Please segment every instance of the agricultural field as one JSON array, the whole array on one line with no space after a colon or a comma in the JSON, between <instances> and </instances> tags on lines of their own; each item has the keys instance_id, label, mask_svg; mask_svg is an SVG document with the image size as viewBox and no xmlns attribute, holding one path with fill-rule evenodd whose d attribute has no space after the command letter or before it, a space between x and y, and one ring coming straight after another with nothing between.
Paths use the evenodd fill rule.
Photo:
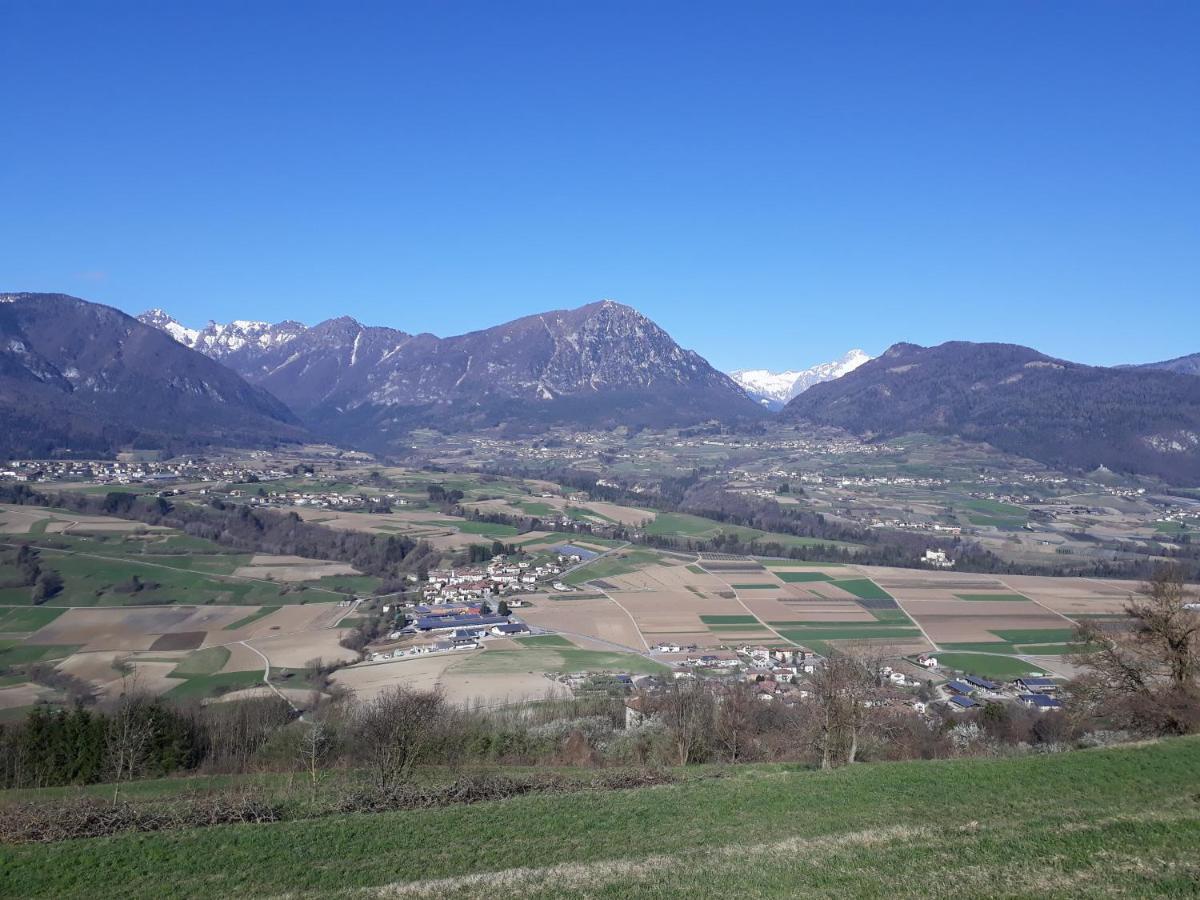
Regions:
<instances>
[{"instance_id":1,"label":"agricultural field","mask_svg":"<svg viewBox=\"0 0 1200 900\"><path fill-rule=\"evenodd\" d=\"M547 628L609 640L636 649L664 643L713 648L759 643L800 646L824 654L853 645L874 645L900 657L927 651L961 664L972 663L998 677L1004 672L1070 675L1074 670L1067 658L1080 648L1073 642L1077 619L1116 612L1138 586L1133 583L1063 578L1013 577L741 558L715 558L635 550L617 553L578 568L570 578L584 590L603 593L579 604L543 603L526 618ZM631 625L641 640L632 639Z\"/></svg>"}]
</instances>

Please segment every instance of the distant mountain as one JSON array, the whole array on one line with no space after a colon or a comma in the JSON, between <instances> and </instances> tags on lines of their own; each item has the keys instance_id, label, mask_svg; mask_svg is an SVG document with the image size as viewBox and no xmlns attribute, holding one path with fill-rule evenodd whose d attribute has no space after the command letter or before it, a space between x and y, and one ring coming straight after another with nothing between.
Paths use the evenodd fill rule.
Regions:
<instances>
[{"instance_id":1,"label":"distant mountain","mask_svg":"<svg viewBox=\"0 0 1200 900\"><path fill-rule=\"evenodd\" d=\"M73 455L106 454L123 447L156 448L257 445L303 439L304 431L296 417L279 401L260 388L249 385L234 372L115 309L60 294L0 293L0 443L0 454L11 456L47 456L70 450Z\"/></svg>"},{"instance_id":2,"label":"distant mountain","mask_svg":"<svg viewBox=\"0 0 1200 900\"><path fill-rule=\"evenodd\" d=\"M1200 376L1200 352L1165 361L1138 365L1123 368L1151 369L1168 371L1196 376Z\"/></svg>"},{"instance_id":3,"label":"distant mountain","mask_svg":"<svg viewBox=\"0 0 1200 900\"><path fill-rule=\"evenodd\" d=\"M160 311L143 314L143 321L181 335L200 351L218 359L288 404L314 429L334 439L378 446L418 425L449 430L501 425L534 427L551 422L589 426L693 424L711 419L758 419L762 413L740 387L697 354L680 348L667 333L637 311L610 300L577 308L529 316L496 327L448 338L363 325L348 317L332 319L310 328L289 322L272 325L245 322L208 326L195 335Z\"/></svg>"},{"instance_id":4,"label":"distant mountain","mask_svg":"<svg viewBox=\"0 0 1200 900\"><path fill-rule=\"evenodd\" d=\"M872 358L860 349L853 349L837 360L816 365L807 369L775 373L764 369L740 370L730 373L732 378L753 398L769 409L777 412L790 400L815 384L835 379L852 371Z\"/></svg>"},{"instance_id":5,"label":"distant mountain","mask_svg":"<svg viewBox=\"0 0 1200 900\"><path fill-rule=\"evenodd\" d=\"M867 438L886 438L912 432L952 434L1059 467L1090 470L1102 465L1116 471L1156 475L1175 483L1200 484L1200 379L1157 370L1100 368L1053 359L1029 348L1007 344L952 342L929 348L903 343L892 346L883 355L839 379L816 385L790 401L781 415L786 419L838 426Z\"/></svg>"},{"instance_id":6,"label":"distant mountain","mask_svg":"<svg viewBox=\"0 0 1200 900\"><path fill-rule=\"evenodd\" d=\"M261 355L285 344L308 331L307 327L301 323L289 320L275 324L265 322L237 320L224 325L211 321L202 329L189 329L160 309L152 309L137 316L139 321L164 331L181 344L224 362L237 370L252 364Z\"/></svg>"}]
</instances>

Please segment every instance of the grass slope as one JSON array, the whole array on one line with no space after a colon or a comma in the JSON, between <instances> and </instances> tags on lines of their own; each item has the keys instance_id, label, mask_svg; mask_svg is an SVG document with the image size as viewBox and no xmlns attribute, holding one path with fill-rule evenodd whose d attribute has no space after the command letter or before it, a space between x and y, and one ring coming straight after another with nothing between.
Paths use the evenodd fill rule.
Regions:
<instances>
[{"instance_id":1,"label":"grass slope","mask_svg":"<svg viewBox=\"0 0 1200 900\"><path fill-rule=\"evenodd\" d=\"M650 897L801 896L807 897L1194 896L1200 879L1200 806L1195 797L1195 771L1200 762L1200 740L1188 738L1137 747L1001 760L965 760L862 765L828 774L778 766L736 768L728 778L610 793L538 797L413 812L350 815L267 826L229 826L5 848L5 894L24 897L163 897L260 896Z\"/></svg>"}]
</instances>

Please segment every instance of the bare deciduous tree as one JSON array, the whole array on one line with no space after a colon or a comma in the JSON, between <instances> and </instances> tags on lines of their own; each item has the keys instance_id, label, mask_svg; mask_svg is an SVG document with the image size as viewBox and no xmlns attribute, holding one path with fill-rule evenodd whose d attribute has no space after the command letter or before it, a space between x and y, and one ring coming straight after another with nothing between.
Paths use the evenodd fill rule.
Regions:
<instances>
[{"instance_id":1,"label":"bare deciduous tree","mask_svg":"<svg viewBox=\"0 0 1200 900\"><path fill-rule=\"evenodd\" d=\"M384 789L393 787L406 778L434 741L446 711L444 699L439 692L421 692L402 687L395 687L383 692L362 707L358 717L357 730L361 748L374 774L377 787Z\"/></svg>"},{"instance_id":2,"label":"bare deciduous tree","mask_svg":"<svg viewBox=\"0 0 1200 900\"><path fill-rule=\"evenodd\" d=\"M1181 569L1163 566L1141 590L1141 595L1130 598L1125 608L1127 619L1118 629L1105 628L1091 621L1079 627L1076 635L1083 648L1071 660L1087 669L1072 685L1072 698L1095 716L1110 720L1124 727L1157 734L1184 734L1200 728L1200 611L1194 607L1195 596L1187 590Z\"/></svg>"},{"instance_id":3,"label":"bare deciduous tree","mask_svg":"<svg viewBox=\"0 0 1200 900\"><path fill-rule=\"evenodd\" d=\"M678 764L685 765L696 759L699 749L711 732L712 718L712 697L703 685L692 679L675 679L667 688L660 700L658 712L668 729L675 749Z\"/></svg>"},{"instance_id":4,"label":"bare deciduous tree","mask_svg":"<svg viewBox=\"0 0 1200 900\"><path fill-rule=\"evenodd\" d=\"M729 686L720 694L715 714L714 733L723 755L729 762L735 763L745 761L753 754L757 729L757 715L759 703L752 685L745 682L740 682Z\"/></svg>"},{"instance_id":5,"label":"bare deciduous tree","mask_svg":"<svg viewBox=\"0 0 1200 900\"><path fill-rule=\"evenodd\" d=\"M145 765L154 734L154 723L146 696L138 689L136 675L124 677L122 692L111 713L105 733L105 750L114 785L113 802L117 804L122 781L131 781L140 774Z\"/></svg>"},{"instance_id":6,"label":"bare deciduous tree","mask_svg":"<svg viewBox=\"0 0 1200 900\"><path fill-rule=\"evenodd\" d=\"M811 678L810 716L808 723L812 741L820 755L822 769L830 769L842 764L852 764L857 758L862 732L868 721L871 700L879 694L879 675L882 662L886 655L878 646L864 643L851 646L845 646L834 652L815 670Z\"/></svg>"}]
</instances>

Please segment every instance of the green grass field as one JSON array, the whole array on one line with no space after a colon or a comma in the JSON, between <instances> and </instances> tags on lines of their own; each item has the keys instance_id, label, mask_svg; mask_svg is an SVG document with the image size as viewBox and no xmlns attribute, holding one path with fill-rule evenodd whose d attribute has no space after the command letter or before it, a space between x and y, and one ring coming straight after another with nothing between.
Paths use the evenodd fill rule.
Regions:
<instances>
[{"instance_id":1,"label":"green grass field","mask_svg":"<svg viewBox=\"0 0 1200 900\"><path fill-rule=\"evenodd\" d=\"M170 689L164 696L176 700L201 699L256 686L261 685L263 674L261 670L191 676L185 679L178 685Z\"/></svg>"},{"instance_id":2,"label":"green grass field","mask_svg":"<svg viewBox=\"0 0 1200 900\"><path fill-rule=\"evenodd\" d=\"M755 616L749 615L700 615L701 621L708 625L734 625L759 624L759 620Z\"/></svg>"},{"instance_id":3,"label":"green grass field","mask_svg":"<svg viewBox=\"0 0 1200 900\"><path fill-rule=\"evenodd\" d=\"M724 779L692 779L664 787L576 795L532 796L476 805L384 814L350 814L269 825L238 825L5 847L4 894L32 898L137 898L438 896L505 898L821 897L992 897L1195 896L1200 878L1200 807L1195 799L1200 740L1184 738L1135 747L1009 758L866 764L826 774L779 766L733 767Z\"/></svg>"},{"instance_id":4,"label":"green grass field","mask_svg":"<svg viewBox=\"0 0 1200 900\"><path fill-rule=\"evenodd\" d=\"M772 590L776 590L780 589L780 585L776 583L734 583L730 585L735 591L749 591Z\"/></svg>"},{"instance_id":5,"label":"green grass field","mask_svg":"<svg viewBox=\"0 0 1200 900\"><path fill-rule=\"evenodd\" d=\"M630 550L598 559L572 572L563 579L564 583L571 585L579 585L588 581L632 573L643 567L660 563L661 557L657 553L647 550Z\"/></svg>"},{"instance_id":6,"label":"green grass field","mask_svg":"<svg viewBox=\"0 0 1200 900\"><path fill-rule=\"evenodd\" d=\"M44 608L144 605L280 605L318 599L333 599L326 591L351 590L364 592L375 589L380 580L366 576L339 576L305 583L305 587L323 589L319 595L306 590L283 593L283 585L263 580L232 576L233 571L250 563L251 555L229 552L212 542L176 533L164 533L145 540L130 534L98 534L93 536L47 535L38 542L42 568L58 571L65 581L61 592L46 602ZM0 589L0 605L30 606L32 601L30 588ZM17 574L15 564L0 562L0 582L12 580ZM117 590L118 586L130 586L135 575L143 583L140 590Z\"/></svg>"},{"instance_id":7,"label":"green grass field","mask_svg":"<svg viewBox=\"0 0 1200 900\"><path fill-rule=\"evenodd\" d=\"M515 526L483 521L474 521L462 519L453 519L451 520L438 520L432 523L444 527L452 527L466 534L484 535L492 537L510 537L518 534L518 530Z\"/></svg>"},{"instance_id":8,"label":"green grass field","mask_svg":"<svg viewBox=\"0 0 1200 900\"><path fill-rule=\"evenodd\" d=\"M182 678L213 675L219 672L228 661L232 652L226 647L217 646L194 651L184 658L172 671L169 676L173 678Z\"/></svg>"},{"instance_id":9,"label":"green grass field","mask_svg":"<svg viewBox=\"0 0 1200 900\"><path fill-rule=\"evenodd\" d=\"M1016 530L1028 523L1028 511L1021 507L997 501L982 499L963 500L959 505L968 511L966 517L971 524L986 527L993 527L1003 530Z\"/></svg>"},{"instance_id":10,"label":"green grass field","mask_svg":"<svg viewBox=\"0 0 1200 900\"><path fill-rule=\"evenodd\" d=\"M0 640L0 672L9 666L64 659L78 650L80 645L44 645L28 644L10 640Z\"/></svg>"}]
</instances>

